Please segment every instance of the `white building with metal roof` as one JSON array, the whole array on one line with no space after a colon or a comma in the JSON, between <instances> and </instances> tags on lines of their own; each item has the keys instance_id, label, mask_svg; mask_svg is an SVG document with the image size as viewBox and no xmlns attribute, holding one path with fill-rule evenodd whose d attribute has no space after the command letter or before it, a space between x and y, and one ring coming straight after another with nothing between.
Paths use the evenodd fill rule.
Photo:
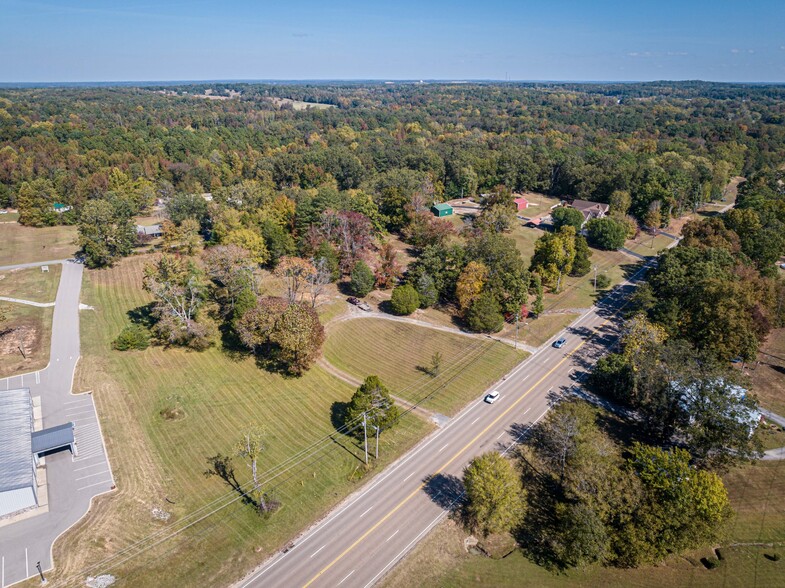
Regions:
<instances>
[{"instance_id":1,"label":"white building with metal roof","mask_svg":"<svg viewBox=\"0 0 785 588\"><path fill-rule=\"evenodd\" d=\"M32 450L33 412L32 402L29 389L25 388L0 392L0 518L21 511L36 507L37 503L35 462Z\"/></svg>"}]
</instances>

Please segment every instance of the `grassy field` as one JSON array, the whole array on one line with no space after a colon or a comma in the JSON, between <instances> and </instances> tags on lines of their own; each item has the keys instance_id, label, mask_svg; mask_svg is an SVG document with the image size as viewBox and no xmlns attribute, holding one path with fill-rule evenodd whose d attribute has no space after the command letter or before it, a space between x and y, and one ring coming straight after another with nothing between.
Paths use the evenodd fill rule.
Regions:
<instances>
[{"instance_id":1,"label":"grassy field","mask_svg":"<svg viewBox=\"0 0 785 588\"><path fill-rule=\"evenodd\" d=\"M521 331L522 339L525 344L537 347L549 342L555 335L576 319L580 315L574 314L566 313L564 314L558 314L542 315L534 320L529 320L527 325Z\"/></svg>"},{"instance_id":2,"label":"grassy field","mask_svg":"<svg viewBox=\"0 0 785 588\"><path fill-rule=\"evenodd\" d=\"M653 588L666 587L706 587L723 586L729 588L765 587L782 586L785 574L785 528L785 461L759 463L734 470L724 477L736 516L728 530L728 538L720 549L723 560L716 569L708 570L700 562L700 558L715 555L709 548L678 557L674 556L659 565L627 570L594 566L565 573L554 573L534 564L518 551L501 560L468 554L463 550L464 531L450 520L441 524L406 557L381 584L384 588L406 588L411 585L411 578L418 578L418 584L423 586L460 587L472 586L503 587L592 588L596 586ZM766 557L776 553L784 558L779 561L772 561Z\"/></svg>"},{"instance_id":3,"label":"grassy field","mask_svg":"<svg viewBox=\"0 0 785 588\"><path fill-rule=\"evenodd\" d=\"M7 319L2 329L0 337L0 378L30 372L44 368L49 362L53 308L42 308L12 303L0 302L0 306L5 312ZM24 351L24 357L20 351L20 346Z\"/></svg>"},{"instance_id":4,"label":"grassy field","mask_svg":"<svg viewBox=\"0 0 785 588\"><path fill-rule=\"evenodd\" d=\"M166 578L166 585L205 586L229 583L273 552L355 489L363 475L360 447L351 439L335 434L331 416L334 405L348 401L354 389L316 366L301 378L286 378L260 370L251 357L226 353L217 347L202 353L156 347L140 352L112 352L108 344L128 321L128 313L150 302L140 286L144 256L123 259L114 269L86 272L83 300L96 308L82 314L82 356L75 381L75 391L93 390L119 491L98 499L86 518L54 546L57 571L52 578L56 584L83 585L87 574L112 573L119 577L123 586L151 586ZM238 499L238 494L221 479L202 475L208 466L207 458L219 453L231 455L242 428L256 424L264 429L266 445L260 464L267 492L282 506L265 520ZM429 432L431 425L412 415L382 437L380 460L371 471L377 471ZM236 458L236 474L241 484L249 480L249 469ZM166 523L153 519L152 508L162 508L173 515ZM300 452L303 457L272 473L268 472ZM160 533L158 546L153 546L152 533ZM128 557L120 554L129 547Z\"/></svg>"},{"instance_id":5,"label":"grassy field","mask_svg":"<svg viewBox=\"0 0 785 588\"><path fill-rule=\"evenodd\" d=\"M634 252L644 256L655 256L673 242L671 238L661 234L656 235L653 239L651 235L643 233L636 239L627 241L625 247Z\"/></svg>"},{"instance_id":6,"label":"grassy field","mask_svg":"<svg viewBox=\"0 0 785 588\"><path fill-rule=\"evenodd\" d=\"M594 272L592 271L584 277L564 277L562 291L557 294L550 293L546 290L544 302L545 310L570 309L588 308L594 304L598 297L604 296L603 292L595 292L593 282ZM590 259L592 266L597 266L597 275L604 274L610 278L610 287L617 285L636 271L639 264L628 256L618 251L605 251L590 249L593 253Z\"/></svg>"},{"instance_id":7,"label":"grassy field","mask_svg":"<svg viewBox=\"0 0 785 588\"><path fill-rule=\"evenodd\" d=\"M331 329L325 348L325 357L334 366L361 379L373 374L378 375L394 394L410 401L416 401L432 393L433 397L424 402L423 407L446 414L453 414L468 402L479 395L516 364L525 358L526 354L501 343L439 331L406 323L381 319L363 318L336 323ZM441 372L436 378L425 372L430 364L432 355L438 351L443 356Z\"/></svg>"},{"instance_id":8,"label":"grassy field","mask_svg":"<svg viewBox=\"0 0 785 588\"><path fill-rule=\"evenodd\" d=\"M0 224L0 266L58 259L72 257L77 249L75 242L77 234L75 226L62 226L38 228L27 227L16 224Z\"/></svg>"},{"instance_id":9,"label":"grassy field","mask_svg":"<svg viewBox=\"0 0 785 588\"><path fill-rule=\"evenodd\" d=\"M538 238L547 232L539 228L523 226L522 221L515 221L519 224L513 229L509 235L513 238L526 263L530 263L534 252L535 244Z\"/></svg>"},{"instance_id":10,"label":"grassy field","mask_svg":"<svg viewBox=\"0 0 785 588\"><path fill-rule=\"evenodd\" d=\"M763 406L785 417L785 329L777 329L772 332L762 347L758 357L760 362L754 369L748 370L753 384L752 388Z\"/></svg>"},{"instance_id":11,"label":"grassy field","mask_svg":"<svg viewBox=\"0 0 785 588\"><path fill-rule=\"evenodd\" d=\"M55 301L60 276L62 268L60 264L49 265L49 272L43 272L40 267L33 268L19 269L0 272L0 296L16 298L38 302L46 303Z\"/></svg>"},{"instance_id":12,"label":"grassy field","mask_svg":"<svg viewBox=\"0 0 785 588\"><path fill-rule=\"evenodd\" d=\"M544 304L546 310L586 308L592 305L596 299L593 287L593 271L582 277L563 277L562 291L558 294L553 294L546 289ZM605 273L611 278L611 287L623 281L636 263L631 257L617 251L602 251L591 247L592 255L590 259L592 266L597 266L598 274ZM510 235L516 242L518 248L527 264L531 261L537 239L543 235L545 230L521 225L512 230ZM647 251L641 254L648 255L648 242L643 246ZM669 238L658 235L657 239L665 239L670 242ZM655 246L660 242L655 241Z\"/></svg>"}]
</instances>

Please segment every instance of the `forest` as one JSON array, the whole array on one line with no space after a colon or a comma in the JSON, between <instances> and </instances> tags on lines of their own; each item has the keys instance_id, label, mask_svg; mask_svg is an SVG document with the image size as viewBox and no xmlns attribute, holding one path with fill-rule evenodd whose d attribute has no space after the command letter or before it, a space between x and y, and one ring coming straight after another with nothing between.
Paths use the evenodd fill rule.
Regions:
<instances>
[{"instance_id":1,"label":"forest","mask_svg":"<svg viewBox=\"0 0 785 588\"><path fill-rule=\"evenodd\" d=\"M0 89L0 206L18 206L24 223L36 226L75 221L83 204L121 188L133 194L132 205L138 209L170 194L218 192L251 181L266 193L283 193L296 202L300 191L328 185L341 191L358 190L372 199L386 228L399 229L404 205L413 190L422 188L427 198L438 201L486 192L501 184L513 191L535 191L557 196L608 202L615 191L630 192L630 213L641 221L652 206L660 208L662 223L706 201L720 197L729 177L777 167L785 154L783 86L688 83L581 85L444 85L209 85L216 95L231 89L241 94L237 99L211 100L197 97L207 86L119 88ZM329 104L338 108L298 110L271 102L273 96ZM59 215L50 209L54 201L74 208Z\"/></svg>"}]
</instances>

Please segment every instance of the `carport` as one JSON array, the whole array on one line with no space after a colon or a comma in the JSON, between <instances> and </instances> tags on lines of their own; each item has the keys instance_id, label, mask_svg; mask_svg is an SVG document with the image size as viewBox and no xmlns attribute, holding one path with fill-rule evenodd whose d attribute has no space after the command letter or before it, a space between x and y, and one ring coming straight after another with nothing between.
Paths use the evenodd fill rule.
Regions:
<instances>
[{"instance_id":1,"label":"carport","mask_svg":"<svg viewBox=\"0 0 785 588\"><path fill-rule=\"evenodd\" d=\"M70 422L65 424L33 432L31 436L32 445L31 449L38 459L43 454L62 449L68 447L73 455L76 456L76 449L74 441L74 423Z\"/></svg>"}]
</instances>

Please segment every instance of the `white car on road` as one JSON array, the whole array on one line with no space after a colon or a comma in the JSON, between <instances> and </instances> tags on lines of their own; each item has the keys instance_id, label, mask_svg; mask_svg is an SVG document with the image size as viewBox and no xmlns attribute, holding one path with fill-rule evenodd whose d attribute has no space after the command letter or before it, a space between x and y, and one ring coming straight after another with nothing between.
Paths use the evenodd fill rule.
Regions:
<instances>
[{"instance_id":1,"label":"white car on road","mask_svg":"<svg viewBox=\"0 0 785 588\"><path fill-rule=\"evenodd\" d=\"M493 391L485 396L484 401L487 403L492 404L498 399L500 395L500 391Z\"/></svg>"}]
</instances>

